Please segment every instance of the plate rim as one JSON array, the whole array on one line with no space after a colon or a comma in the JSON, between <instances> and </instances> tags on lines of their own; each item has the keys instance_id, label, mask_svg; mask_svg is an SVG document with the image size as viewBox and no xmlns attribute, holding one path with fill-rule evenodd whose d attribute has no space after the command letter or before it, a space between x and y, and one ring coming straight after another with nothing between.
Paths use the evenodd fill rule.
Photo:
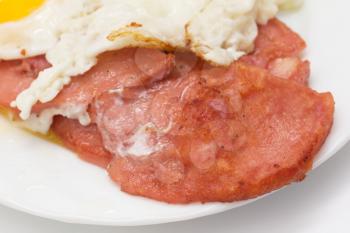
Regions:
<instances>
[{"instance_id":1,"label":"plate rim","mask_svg":"<svg viewBox=\"0 0 350 233\"><path fill-rule=\"evenodd\" d=\"M62 214L58 214L53 211L37 210L32 209L19 204L12 200L8 199L0 198L0 204L7 207L18 211L36 216L43 218L67 223L82 224L92 225L109 226L142 226L147 225L162 224L172 222L176 222L198 218L215 214L227 211L232 209L241 207L248 204L252 203L275 193L285 188L283 188L256 198L244 201L237 202L225 204L215 205L209 209L201 209L192 213L184 214L178 217L174 217L170 219L167 217L162 218L152 219L145 218L141 220L139 219L135 220L131 219L127 220L117 219L117 220L112 218L108 219L107 218L102 220L101 219L95 220L86 216L74 216ZM313 170L319 167L339 152L340 149L350 142L350 134L335 143L329 151L320 158L315 160Z\"/></svg>"}]
</instances>

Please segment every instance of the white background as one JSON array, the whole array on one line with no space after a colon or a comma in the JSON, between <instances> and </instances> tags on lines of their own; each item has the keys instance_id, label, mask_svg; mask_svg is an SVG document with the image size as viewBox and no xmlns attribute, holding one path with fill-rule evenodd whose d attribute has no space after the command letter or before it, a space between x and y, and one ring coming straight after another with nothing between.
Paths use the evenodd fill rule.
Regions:
<instances>
[{"instance_id":1,"label":"white background","mask_svg":"<svg viewBox=\"0 0 350 233\"><path fill-rule=\"evenodd\" d=\"M84 233L156 233L162 233L166 232L175 233L191 233L195 232L202 233L211 233L215 232L224 233L239 233L244 232L255 233L305 233L341 233L350 232L350 144L323 165L311 173L303 183L295 184L265 198L249 205L216 215L199 219L183 222L153 226L139 227L103 227L76 225L56 222L32 216L9 209L5 207L0 207L0 232L9 233L15 232L16 233L63 233L67 232Z\"/></svg>"}]
</instances>

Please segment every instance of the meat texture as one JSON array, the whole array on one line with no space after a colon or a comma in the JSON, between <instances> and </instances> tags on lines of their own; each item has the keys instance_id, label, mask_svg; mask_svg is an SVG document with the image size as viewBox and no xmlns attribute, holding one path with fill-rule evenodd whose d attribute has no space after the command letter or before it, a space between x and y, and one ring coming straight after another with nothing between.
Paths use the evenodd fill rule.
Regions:
<instances>
[{"instance_id":1,"label":"meat texture","mask_svg":"<svg viewBox=\"0 0 350 233\"><path fill-rule=\"evenodd\" d=\"M76 120L68 119L60 116L56 116L54 122L52 126L52 130L63 142L65 146L71 149L77 153L82 160L92 163L103 168L107 168L108 164L111 162L113 155L104 148L103 142L100 134L95 124L92 124L88 126L83 126Z\"/></svg>"},{"instance_id":2,"label":"meat texture","mask_svg":"<svg viewBox=\"0 0 350 233\"><path fill-rule=\"evenodd\" d=\"M255 43L255 49L252 53L241 58L242 61L248 64L271 70L272 74L281 78L290 79L298 82L307 85L310 74L310 63L299 58L300 55L306 47L305 41L297 34L280 21L276 19L272 19L265 25L259 26L259 33Z\"/></svg>"},{"instance_id":3,"label":"meat texture","mask_svg":"<svg viewBox=\"0 0 350 233\"><path fill-rule=\"evenodd\" d=\"M303 179L307 171L311 168L314 157L323 143L332 125L333 113L333 100L331 94L319 94L297 83L274 77L264 70L236 62L229 69L221 70L217 68L197 69L187 76L162 82L149 89L132 91L125 98L117 94L106 93L97 100L97 124L104 138L105 145L115 156L108 170L110 175L126 192L172 203L208 202L215 201L233 201L252 198L277 189L291 182Z\"/></svg>"},{"instance_id":4,"label":"meat texture","mask_svg":"<svg viewBox=\"0 0 350 233\"><path fill-rule=\"evenodd\" d=\"M33 112L38 113L48 108L59 107L69 104L88 106L92 124L86 128L74 120L56 116L52 129L61 139L65 145L79 154L82 159L107 169L110 176L125 192L171 203L211 202L216 201L228 202L252 198L280 188L292 182L302 180L305 176L331 128L333 120L334 102L331 93L319 94L307 87L310 70L309 62L302 60L299 56L306 46L305 42L284 24L275 19L260 27L255 50L228 67L215 67L197 58L193 54L180 52L171 55L154 49L140 49L130 48L103 54L99 57L97 65L85 74L72 78L72 82L51 102L36 105ZM44 57L40 56L19 61L0 61L0 105L7 107L21 91L27 88L41 70L49 66Z\"/></svg>"}]
</instances>

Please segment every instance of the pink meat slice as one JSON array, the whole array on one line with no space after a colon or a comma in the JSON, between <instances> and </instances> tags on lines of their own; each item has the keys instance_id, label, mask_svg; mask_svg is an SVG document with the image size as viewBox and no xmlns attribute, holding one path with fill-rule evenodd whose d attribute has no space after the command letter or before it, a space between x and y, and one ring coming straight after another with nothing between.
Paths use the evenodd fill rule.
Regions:
<instances>
[{"instance_id":1,"label":"pink meat slice","mask_svg":"<svg viewBox=\"0 0 350 233\"><path fill-rule=\"evenodd\" d=\"M69 104L72 105L87 105L92 102L93 98L98 95L107 90L128 87L149 85L166 77L171 73L175 64L174 55L170 54L166 54L158 50L142 48L128 48L117 51L104 53L98 57L98 64L85 74L72 78L72 82L62 90L54 100L48 103L43 104L39 103L33 108L34 112L38 113L47 108L58 107ZM12 101L16 99L17 95L30 86L31 82L33 82L41 71L46 68L50 67L44 56L40 56L27 59L8 61L0 61L0 80L2 84L0 87L0 105L8 107Z\"/></svg>"},{"instance_id":2,"label":"pink meat slice","mask_svg":"<svg viewBox=\"0 0 350 233\"><path fill-rule=\"evenodd\" d=\"M92 114L96 114L95 120L103 139L106 149L115 155L108 169L111 178L118 183L125 192L171 203L209 202L216 201L233 201L251 198L272 191L292 182L301 180L311 167L313 159L327 136L332 125L334 101L330 93L319 94L298 83L274 77L265 70L240 63L235 63L228 69L219 68L204 64L198 64L195 70L184 76L172 77L145 89L129 89L124 93L106 93L100 96L93 105Z\"/></svg>"},{"instance_id":3,"label":"pink meat slice","mask_svg":"<svg viewBox=\"0 0 350 233\"><path fill-rule=\"evenodd\" d=\"M4 107L9 107L11 102L16 99L17 95L29 87L31 83L37 76L40 71L50 66L47 62L43 56L35 57L21 60L5 61L0 61L0 105Z\"/></svg>"},{"instance_id":4,"label":"pink meat slice","mask_svg":"<svg viewBox=\"0 0 350 233\"><path fill-rule=\"evenodd\" d=\"M265 25L259 26L259 33L255 43L255 50L251 53L241 58L240 61L256 66L270 70L275 75L279 77L293 80L302 84L307 85L310 74L310 64L308 61L304 61L299 57L306 47L305 41L296 33L283 23L277 19L272 19Z\"/></svg>"},{"instance_id":5,"label":"pink meat slice","mask_svg":"<svg viewBox=\"0 0 350 233\"><path fill-rule=\"evenodd\" d=\"M143 48L128 48L120 50L106 53L99 56L97 65L96 65L86 73L77 77L73 77L71 83L63 89L53 101L43 104L37 104L34 108L34 112L40 112L45 109L59 107L67 105L88 106L94 98L105 91L114 89L117 90L126 87L147 86L168 76L173 69L175 64L173 54L166 54L158 50Z\"/></svg>"},{"instance_id":6,"label":"pink meat slice","mask_svg":"<svg viewBox=\"0 0 350 233\"><path fill-rule=\"evenodd\" d=\"M53 124L51 129L62 141L65 146L70 149L76 152L79 157L83 160L101 167L106 169L108 165L111 162L113 155L104 148L103 142L100 134L95 123L85 127L81 125L77 120L73 120L65 118L61 116L56 116Z\"/></svg>"}]
</instances>

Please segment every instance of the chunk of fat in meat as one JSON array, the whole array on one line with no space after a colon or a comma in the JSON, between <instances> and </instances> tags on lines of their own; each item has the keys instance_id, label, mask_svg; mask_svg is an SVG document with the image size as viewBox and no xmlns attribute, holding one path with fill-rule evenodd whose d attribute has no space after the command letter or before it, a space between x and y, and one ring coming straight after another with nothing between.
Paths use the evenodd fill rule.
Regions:
<instances>
[{"instance_id":1,"label":"chunk of fat in meat","mask_svg":"<svg viewBox=\"0 0 350 233\"><path fill-rule=\"evenodd\" d=\"M280 58L276 59L269 63L268 68L269 72L273 75L280 78L288 79L293 80L302 84L307 85L309 80L310 72L310 63L307 61L300 61L302 60L296 57L288 57L286 58Z\"/></svg>"}]
</instances>

